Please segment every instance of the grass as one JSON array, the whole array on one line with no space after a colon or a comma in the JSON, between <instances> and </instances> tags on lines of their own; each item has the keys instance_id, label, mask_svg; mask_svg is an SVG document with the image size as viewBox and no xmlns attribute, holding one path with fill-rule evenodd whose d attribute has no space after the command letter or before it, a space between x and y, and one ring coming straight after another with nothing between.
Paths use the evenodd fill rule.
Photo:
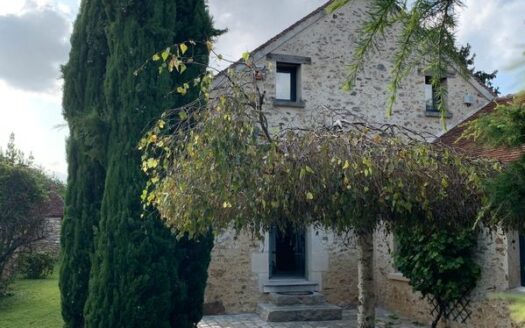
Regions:
<instances>
[{"instance_id":1,"label":"grass","mask_svg":"<svg viewBox=\"0 0 525 328\"><path fill-rule=\"evenodd\" d=\"M26 328L30 327L49 328L61 328L63 324L60 311L60 296L58 286L58 267L55 267L53 275L46 279L37 280L17 279L12 286L12 295L0 298L0 327L5 328Z\"/></svg>"}]
</instances>

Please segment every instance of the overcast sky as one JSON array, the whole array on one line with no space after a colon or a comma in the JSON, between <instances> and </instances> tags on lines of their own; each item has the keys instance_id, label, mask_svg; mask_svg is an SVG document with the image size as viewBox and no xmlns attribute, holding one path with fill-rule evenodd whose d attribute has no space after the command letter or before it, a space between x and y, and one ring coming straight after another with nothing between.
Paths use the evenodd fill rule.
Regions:
<instances>
[{"instance_id":1,"label":"overcast sky","mask_svg":"<svg viewBox=\"0 0 525 328\"><path fill-rule=\"evenodd\" d=\"M65 159L65 141L68 132L61 114L61 85L59 67L66 62L69 50L69 38L79 6L80 0L0 0L0 147L4 149L10 133L15 132L17 145L27 153L32 152L37 163L64 180L68 169ZM507 69L518 60L525 47L525 0L465 0L466 7L462 11L458 37L461 43L470 42L476 55L476 67L488 71L496 69L500 71L496 83L504 94L517 91L520 87L520 78L525 72ZM239 58L242 52L253 49L311 11L323 4L327 0L209 0L210 10L217 28L228 28L229 32L220 38L217 45L218 52L229 58Z\"/></svg>"}]
</instances>

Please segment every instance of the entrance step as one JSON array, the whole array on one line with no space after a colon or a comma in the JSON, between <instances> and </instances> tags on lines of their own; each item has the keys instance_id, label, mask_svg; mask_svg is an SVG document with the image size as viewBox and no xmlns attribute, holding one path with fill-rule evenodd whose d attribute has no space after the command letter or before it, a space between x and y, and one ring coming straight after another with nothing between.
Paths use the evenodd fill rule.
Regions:
<instances>
[{"instance_id":1,"label":"entrance step","mask_svg":"<svg viewBox=\"0 0 525 328\"><path fill-rule=\"evenodd\" d=\"M315 292L319 290L318 284L304 279L273 279L263 284L263 292L268 293L291 292Z\"/></svg>"},{"instance_id":2,"label":"entrance step","mask_svg":"<svg viewBox=\"0 0 525 328\"><path fill-rule=\"evenodd\" d=\"M299 304L308 305L318 305L326 303L325 299L323 295L317 292L279 292L277 293L270 293L270 299L271 303L278 306L295 305Z\"/></svg>"},{"instance_id":3,"label":"entrance step","mask_svg":"<svg viewBox=\"0 0 525 328\"><path fill-rule=\"evenodd\" d=\"M342 319L342 309L338 306L327 304L328 303L313 305L309 305L301 304L281 306L267 303L259 303L257 307L257 314L264 320L268 322L308 321L317 321L340 320Z\"/></svg>"}]
</instances>

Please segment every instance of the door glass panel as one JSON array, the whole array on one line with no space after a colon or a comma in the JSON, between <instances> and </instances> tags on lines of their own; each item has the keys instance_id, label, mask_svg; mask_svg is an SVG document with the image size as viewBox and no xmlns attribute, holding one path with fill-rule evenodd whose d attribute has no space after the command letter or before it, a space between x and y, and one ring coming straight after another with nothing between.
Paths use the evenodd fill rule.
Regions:
<instances>
[{"instance_id":1,"label":"door glass panel","mask_svg":"<svg viewBox=\"0 0 525 328\"><path fill-rule=\"evenodd\" d=\"M295 230L289 227L282 231L276 228L272 228L270 234L270 270L271 278L305 278L305 235L304 230Z\"/></svg>"}]
</instances>

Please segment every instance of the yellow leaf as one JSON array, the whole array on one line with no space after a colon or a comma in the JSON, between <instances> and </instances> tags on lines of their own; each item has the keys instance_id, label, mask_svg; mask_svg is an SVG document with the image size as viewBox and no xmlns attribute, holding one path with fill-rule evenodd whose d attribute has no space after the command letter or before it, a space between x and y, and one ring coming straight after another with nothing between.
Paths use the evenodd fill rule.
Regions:
<instances>
[{"instance_id":1,"label":"yellow leaf","mask_svg":"<svg viewBox=\"0 0 525 328\"><path fill-rule=\"evenodd\" d=\"M313 200L314 197L312 193L311 192L307 192L306 195L307 200Z\"/></svg>"},{"instance_id":2,"label":"yellow leaf","mask_svg":"<svg viewBox=\"0 0 525 328\"><path fill-rule=\"evenodd\" d=\"M153 158L151 158L147 160L146 164L147 168L156 168L158 165L158 161L155 159Z\"/></svg>"},{"instance_id":3,"label":"yellow leaf","mask_svg":"<svg viewBox=\"0 0 525 328\"><path fill-rule=\"evenodd\" d=\"M230 202L226 202L226 200L223 204L223 208L231 208L232 206Z\"/></svg>"},{"instance_id":4,"label":"yellow leaf","mask_svg":"<svg viewBox=\"0 0 525 328\"><path fill-rule=\"evenodd\" d=\"M244 52L242 55L243 60L246 62L249 60L250 54L249 52Z\"/></svg>"},{"instance_id":5,"label":"yellow leaf","mask_svg":"<svg viewBox=\"0 0 525 328\"><path fill-rule=\"evenodd\" d=\"M345 170L349 168L350 166L349 162L346 160L343 166L344 171Z\"/></svg>"},{"instance_id":6,"label":"yellow leaf","mask_svg":"<svg viewBox=\"0 0 525 328\"><path fill-rule=\"evenodd\" d=\"M180 50L182 55L184 55L188 49L188 48L185 43L181 43L179 46Z\"/></svg>"},{"instance_id":7,"label":"yellow leaf","mask_svg":"<svg viewBox=\"0 0 525 328\"><path fill-rule=\"evenodd\" d=\"M207 47L209 52L211 52L213 48L213 43L211 41L207 41L206 44Z\"/></svg>"},{"instance_id":8,"label":"yellow leaf","mask_svg":"<svg viewBox=\"0 0 525 328\"><path fill-rule=\"evenodd\" d=\"M161 56L164 61L166 61L169 56L170 52L170 48L168 47L166 50L161 53Z\"/></svg>"}]
</instances>

